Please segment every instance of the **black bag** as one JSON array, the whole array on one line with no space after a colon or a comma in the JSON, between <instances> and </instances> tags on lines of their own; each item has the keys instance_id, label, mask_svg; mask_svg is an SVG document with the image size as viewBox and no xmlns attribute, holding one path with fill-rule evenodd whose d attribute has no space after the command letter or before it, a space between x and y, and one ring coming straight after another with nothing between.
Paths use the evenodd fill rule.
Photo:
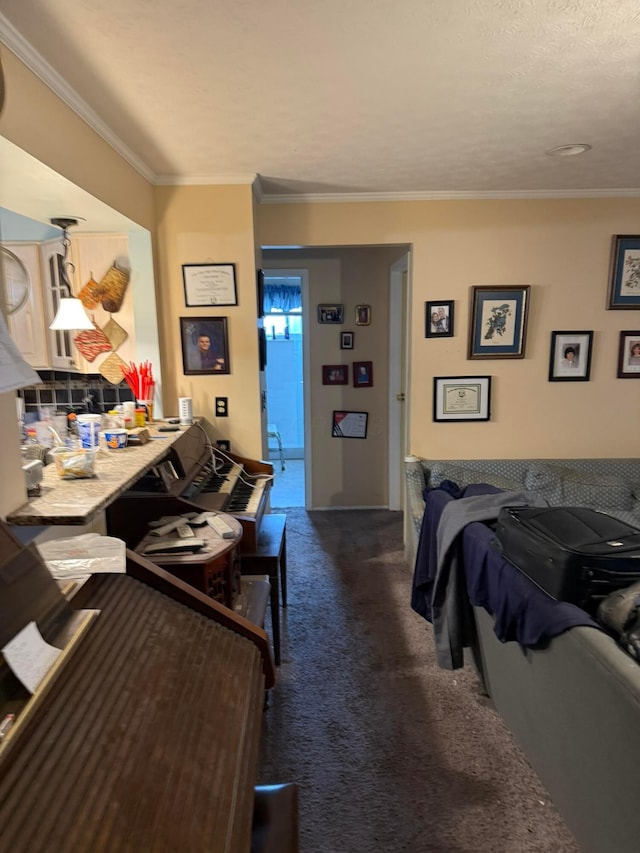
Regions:
<instances>
[{"instance_id":1,"label":"black bag","mask_svg":"<svg viewBox=\"0 0 640 853\"><path fill-rule=\"evenodd\" d=\"M600 600L615 590L626 587L640 579L640 530L614 517L593 509L577 507L508 507L500 510L496 527L496 534L505 558L525 574L553 598L573 603L592 612Z\"/></svg>"}]
</instances>

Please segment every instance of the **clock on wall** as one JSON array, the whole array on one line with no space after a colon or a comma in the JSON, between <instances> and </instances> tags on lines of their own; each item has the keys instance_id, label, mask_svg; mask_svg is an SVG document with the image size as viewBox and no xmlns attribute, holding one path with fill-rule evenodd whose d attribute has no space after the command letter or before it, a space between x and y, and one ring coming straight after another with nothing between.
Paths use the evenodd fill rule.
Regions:
<instances>
[{"instance_id":1,"label":"clock on wall","mask_svg":"<svg viewBox=\"0 0 640 853\"><path fill-rule=\"evenodd\" d=\"M15 314L25 305L29 297L31 285L29 273L22 261L6 247L0 245L0 263L2 268L0 274L0 280L3 284L4 292L4 305L7 315Z\"/></svg>"}]
</instances>

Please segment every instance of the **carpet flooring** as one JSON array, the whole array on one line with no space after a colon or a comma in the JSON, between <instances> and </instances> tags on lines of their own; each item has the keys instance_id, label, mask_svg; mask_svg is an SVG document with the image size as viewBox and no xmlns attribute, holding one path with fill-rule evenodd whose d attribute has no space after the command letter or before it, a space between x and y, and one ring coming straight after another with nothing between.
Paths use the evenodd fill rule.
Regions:
<instances>
[{"instance_id":1,"label":"carpet flooring","mask_svg":"<svg viewBox=\"0 0 640 853\"><path fill-rule=\"evenodd\" d=\"M315 511L293 508L287 512L288 607L282 610L282 663L264 715L259 781L263 784L294 780L300 787L300 853L482 853L575 853L579 849L537 778L488 699L481 692L472 668L449 672L436 667L430 626L409 608L412 570L403 558L402 513L383 510Z\"/></svg>"}]
</instances>

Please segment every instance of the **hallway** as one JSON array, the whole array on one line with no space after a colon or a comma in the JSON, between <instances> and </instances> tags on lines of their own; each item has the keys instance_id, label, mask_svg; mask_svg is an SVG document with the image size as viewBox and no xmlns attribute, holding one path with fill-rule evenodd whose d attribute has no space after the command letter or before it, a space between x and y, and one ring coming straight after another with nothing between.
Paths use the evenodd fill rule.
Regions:
<instances>
[{"instance_id":1,"label":"hallway","mask_svg":"<svg viewBox=\"0 0 640 853\"><path fill-rule=\"evenodd\" d=\"M279 459L273 459L274 473L274 480L271 490L271 508L274 510L285 507L304 507L305 500L304 487L304 459L286 459L285 464L285 471L281 470Z\"/></svg>"}]
</instances>

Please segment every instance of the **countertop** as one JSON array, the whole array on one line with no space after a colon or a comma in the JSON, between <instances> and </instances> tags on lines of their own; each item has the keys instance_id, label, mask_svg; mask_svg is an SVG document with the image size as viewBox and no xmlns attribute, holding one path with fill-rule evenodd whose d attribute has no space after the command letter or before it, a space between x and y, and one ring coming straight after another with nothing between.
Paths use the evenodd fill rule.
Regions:
<instances>
[{"instance_id":1,"label":"countertop","mask_svg":"<svg viewBox=\"0 0 640 853\"><path fill-rule=\"evenodd\" d=\"M193 427L185 427L173 432L158 432L159 423L148 426L152 438L148 443L112 450L100 448L96 456L95 467L96 477L83 479L61 479L53 463L44 467L40 496L31 498L16 510L8 514L6 520L8 524L17 526L82 525L90 522L115 499L124 492L156 463L183 432Z\"/></svg>"}]
</instances>

